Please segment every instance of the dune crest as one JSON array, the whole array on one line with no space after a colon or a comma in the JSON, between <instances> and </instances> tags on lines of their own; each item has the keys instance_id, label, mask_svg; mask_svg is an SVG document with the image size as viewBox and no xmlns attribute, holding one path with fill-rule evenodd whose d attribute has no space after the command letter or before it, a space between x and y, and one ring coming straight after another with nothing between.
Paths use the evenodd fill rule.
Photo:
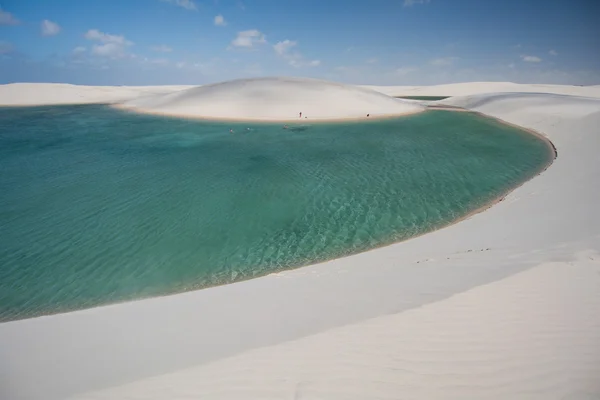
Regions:
<instances>
[{"instance_id":1,"label":"dune crest","mask_svg":"<svg viewBox=\"0 0 600 400\"><path fill-rule=\"evenodd\" d=\"M106 104L125 101L130 99L153 94L170 93L189 88L189 86L92 86L57 83L12 83L10 84L0 85L0 106L34 106L57 105L90 104Z\"/></svg>"},{"instance_id":2,"label":"dune crest","mask_svg":"<svg viewBox=\"0 0 600 400\"><path fill-rule=\"evenodd\" d=\"M373 90L350 85L306 78L276 78L242 79L195 87L177 92L139 97L121 104L121 106L137 111L180 116L219 119L264 120L333 119L366 118L368 113L371 117L399 115L422 111L423 107L417 104L394 98Z\"/></svg>"}]
</instances>

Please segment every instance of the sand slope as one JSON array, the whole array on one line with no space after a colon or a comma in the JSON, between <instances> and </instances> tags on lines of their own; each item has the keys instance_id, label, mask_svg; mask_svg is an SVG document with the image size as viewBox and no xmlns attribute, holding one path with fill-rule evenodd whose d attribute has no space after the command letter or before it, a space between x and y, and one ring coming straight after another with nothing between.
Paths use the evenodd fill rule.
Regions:
<instances>
[{"instance_id":1,"label":"sand slope","mask_svg":"<svg viewBox=\"0 0 600 400\"><path fill-rule=\"evenodd\" d=\"M372 117L390 115L397 115L421 111L422 107L416 104L393 98L372 90L331 82L302 78L257 78L255 79L243 79L201 86L174 93L142 97L123 103L122 106L138 111L182 116L208 118L255 120L298 120L300 111L309 120L323 119L365 118L369 113Z\"/></svg>"},{"instance_id":2,"label":"sand slope","mask_svg":"<svg viewBox=\"0 0 600 400\"><path fill-rule=\"evenodd\" d=\"M121 86L117 87L109 86L87 86L66 84L44 83L14 83L12 84L0 85L0 106L22 106L45 105L74 104L109 103L120 102L129 99L152 94L169 93L188 88L190 86Z\"/></svg>"},{"instance_id":3,"label":"sand slope","mask_svg":"<svg viewBox=\"0 0 600 400\"><path fill-rule=\"evenodd\" d=\"M246 399L250 400L285 399L454 399L458 400L473 399L541 399L596 399L600 389L600 348L599 341L600 319L597 314L600 309L600 254L596 252L580 253L575 261L544 264L501 281L481 286L443 301L398 314L374 319L272 347L254 350L225 360L163 376L148 379L112 389L77 397L85 400L114 399Z\"/></svg>"},{"instance_id":4,"label":"sand slope","mask_svg":"<svg viewBox=\"0 0 600 400\"><path fill-rule=\"evenodd\" d=\"M600 97L600 92L597 86L582 86L560 85L538 84L520 84L509 82L473 82L469 83L462 83L427 86L380 86L364 85L360 87L368 88L392 96L459 96L490 93L523 93L521 92L560 94L588 97Z\"/></svg>"},{"instance_id":5,"label":"sand slope","mask_svg":"<svg viewBox=\"0 0 600 400\"><path fill-rule=\"evenodd\" d=\"M256 399L594 399L600 397L600 215L596 208L600 202L600 134L600 99L538 94L493 94L457 97L441 103L466 107L544 133L556 145L559 156L548 170L508 195L503 202L458 224L409 241L341 259L244 282L184 294L28 320L0 324L0 389L7 399L58 399L70 396L87 399L130 399L199 398Z\"/></svg>"}]
</instances>

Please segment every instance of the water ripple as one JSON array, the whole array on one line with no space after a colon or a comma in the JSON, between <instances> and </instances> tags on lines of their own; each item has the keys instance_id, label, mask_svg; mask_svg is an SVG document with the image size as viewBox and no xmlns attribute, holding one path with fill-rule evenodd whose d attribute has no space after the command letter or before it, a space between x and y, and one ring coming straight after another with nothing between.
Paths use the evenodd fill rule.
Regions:
<instances>
[{"instance_id":1,"label":"water ripple","mask_svg":"<svg viewBox=\"0 0 600 400\"><path fill-rule=\"evenodd\" d=\"M445 224L481 206L538 171L551 157L544 143L531 135L473 114L435 111L398 119L346 124L314 124L303 130L284 130L273 124L253 124L248 132L243 125L232 126L237 133L229 134L229 125L129 114L101 106L68 106L0 109L0 322L218 285L355 253L417 235Z\"/></svg>"}]
</instances>

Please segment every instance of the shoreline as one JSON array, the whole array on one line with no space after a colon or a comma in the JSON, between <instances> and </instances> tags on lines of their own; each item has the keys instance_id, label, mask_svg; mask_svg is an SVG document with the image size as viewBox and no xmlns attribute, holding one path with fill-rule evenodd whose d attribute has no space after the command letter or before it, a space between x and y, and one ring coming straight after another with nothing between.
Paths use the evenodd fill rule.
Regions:
<instances>
[{"instance_id":1,"label":"shoreline","mask_svg":"<svg viewBox=\"0 0 600 400\"><path fill-rule=\"evenodd\" d=\"M124 112L142 115L152 115L165 117L199 121L212 122L251 123L269 124L288 123L296 122L305 123L315 122L320 124L346 122L357 122L364 121L394 119L421 113L427 111L428 107L418 110L399 113L364 116L348 117L343 117L301 118L297 117L284 119L238 118L196 116L187 114L178 114L154 111L145 110L135 107L125 106L120 102L72 102L68 103L46 104L0 104L0 108L25 108L75 106L91 106L93 105L110 107Z\"/></svg>"},{"instance_id":2,"label":"shoreline","mask_svg":"<svg viewBox=\"0 0 600 400\"><path fill-rule=\"evenodd\" d=\"M445 224L436 227L432 229L405 239L384 244L380 246L373 247L357 253L352 253L339 257L293 268L289 268L272 272L275 273L304 268L330 261L339 260L361 254L407 242L453 226L474 216L485 212L501 202L512 193L527 183L538 177L550 168L558 156L558 153L555 146L550 139L535 130L512 124L498 118L486 115L480 112L459 108L448 108L440 110L454 112L463 112L475 114L492 120L498 123L516 128L527 134L533 135L544 142L547 148L549 156L549 160L524 180L520 181L489 201L464 215Z\"/></svg>"},{"instance_id":3,"label":"shoreline","mask_svg":"<svg viewBox=\"0 0 600 400\"><path fill-rule=\"evenodd\" d=\"M298 117L281 119L247 118L233 118L215 117L197 116L186 114L169 113L142 109L113 103L107 105L112 108L131 113L145 115L151 115L174 118L199 121L212 122L250 123L271 124L299 122L300 123L309 123L313 122L321 124L345 122L353 122L375 120L394 119L421 113L427 110L425 106L420 110L411 111L394 114L385 114L373 116L352 117L310 118L302 118Z\"/></svg>"},{"instance_id":4,"label":"shoreline","mask_svg":"<svg viewBox=\"0 0 600 400\"><path fill-rule=\"evenodd\" d=\"M600 100L540 95L523 97L501 94L477 95L481 84L464 84L459 90L474 93L447 102L542 135L561 152L561 160L511 190L511 197L474 217L402 242L342 258L245 281L195 291L0 324L0 375L4 375L6 397L36 400L134 398L152 400L166 397L273 398L317 397L344 398L353 393L358 398L406 396L412 398L513 398L531 396L542 399L599 395L600 323L600 214L593 212L600 195L600 187L594 184L600 167L597 151L597 127L600 123Z\"/></svg>"},{"instance_id":5,"label":"shoreline","mask_svg":"<svg viewBox=\"0 0 600 400\"><path fill-rule=\"evenodd\" d=\"M483 117L488 118L502 124L513 127L528 133L535 136L545 142L548 147L549 147L549 151L553 154L553 158L549 165L543 170L540 173L546 170L553 162L558 156L558 151L554 143L544 134L533 129L520 126L501 119L493 116L487 115L483 113L477 111L473 111L465 110L465 111L474 113Z\"/></svg>"},{"instance_id":6,"label":"shoreline","mask_svg":"<svg viewBox=\"0 0 600 400\"><path fill-rule=\"evenodd\" d=\"M532 172L530 176L512 185L507 189L483 204L459 217L418 234L400 240L387 242L356 252L352 252L333 258L313 260L310 264L305 264L273 270L267 273L242 279L206 286L191 288L187 290L158 295L105 303L96 306L66 311L59 311L51 313L43 313L39 315L0 321L0 324L33 319L80 312L110 306L142 301L157 298L163 298L225 286L256 279L275 274L297 270L328 262L341 260L351 257L413 240L450 227L488 210L503 201L508 195L543 173L551 166L557 157L556 147L546 136L532 129L525 128L482 113L457 107L450 108L434 108L430 111L464 112L473 114L493 121L497 123L515 128L525 134L530 134L543 141L548 149L548 161ZM425 110L416 112L417 113L425 112L430 110L426 108ZM168 115L167 117L182 118L177 116ZM261 121L262 124L274 121Z\"/></svg>"}]
</instances>

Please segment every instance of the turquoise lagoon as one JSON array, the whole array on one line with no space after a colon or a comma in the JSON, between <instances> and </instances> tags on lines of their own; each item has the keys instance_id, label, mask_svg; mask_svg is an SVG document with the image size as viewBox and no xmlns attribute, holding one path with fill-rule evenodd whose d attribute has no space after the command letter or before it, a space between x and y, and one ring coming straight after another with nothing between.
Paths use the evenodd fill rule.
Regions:
<instances>
[{"instance_id":1,"label":"turquoise lagoon","mask_svg":"<svg viewBox=\"0 0 600 400\"><path fill-rule=\"evenodd\" d=\"M0 108L0 322L215 286L348 255L415 236L452 222L489 202L540 171L553 159L546 143L535 136L475 114L444 111L430 111L401 118L347 123L306 123L284 130L280 124L231 124L133 114L100 105L19 108Z\"/></svg>"}]
</instances>

